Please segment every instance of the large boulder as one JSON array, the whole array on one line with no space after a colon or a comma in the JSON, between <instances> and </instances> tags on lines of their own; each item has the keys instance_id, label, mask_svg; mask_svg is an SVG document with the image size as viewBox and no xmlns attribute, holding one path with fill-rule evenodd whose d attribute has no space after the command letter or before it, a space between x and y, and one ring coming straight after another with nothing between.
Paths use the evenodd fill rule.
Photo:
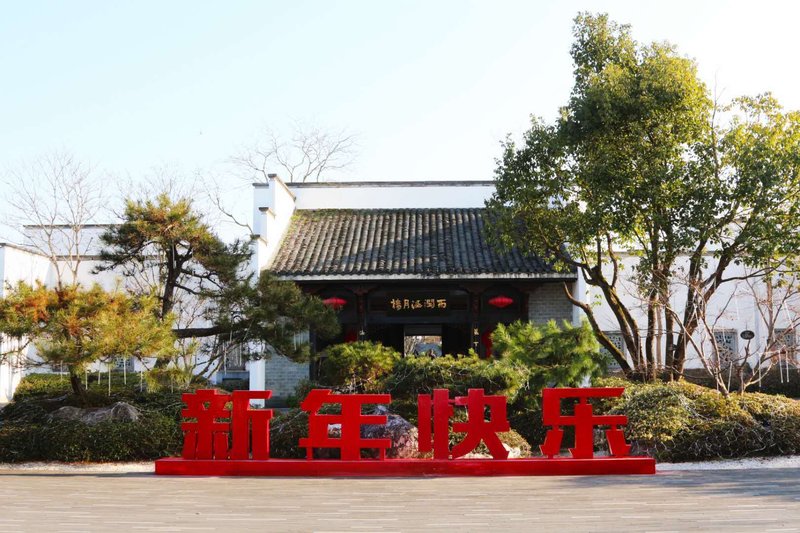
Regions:
<instances>
[{"instance_id":1,"label":"large boulder","mask_svg":"<svg viewBox=\"0 0 800 533\"><path fill-rule=\"evenodd\" d=\"M360 437L372 439L381 438L387 438L391 440L391 447L386 450L386 458L409 458L418 456L418 431L416 427L400 416L389 412L386 406L378 405L370 412L365 414L387 416L387 423L383 425L362 425L360 431ZM319 448L314 451L315 458L326 459L338 459L340 455L338 449ZM341 424L328 424L328 437L335 439L341 438ZM379 458L379 450L375 449L362 450L362 458Z\"/></svg>"},{"instance_id":2,"label":"large boulder","mask_svg":"<svg viewBox=\"0 0 800 533\"><path fill-rule=\"evenodd\" d=\"M360 436L364 438L387 438L391 440L391 447L386 452L386 458L410 458L418 456L418 431L416 427L399 415L389 412L387 407L379 404L370 414L387 416L387 423L383 425L365 425L361 427ZM378 457L378 450L371 450L373 457Z\"/></svg>"},{"instance_id":3,"label":"large boulder","mask_svg":"<svg viewBox=\"0 0 800 533\"><path fill-rule=\"evenodd\" d=\"M141 415L140 411L130 404L123 402L117 402L110 406L98 408L88 408L84 409L71 406L62 407L51 414L53 420L72 420L81 422L90 425L95 425L105 421L134 422L138 421Z\"/></svg>"}]
</instances>

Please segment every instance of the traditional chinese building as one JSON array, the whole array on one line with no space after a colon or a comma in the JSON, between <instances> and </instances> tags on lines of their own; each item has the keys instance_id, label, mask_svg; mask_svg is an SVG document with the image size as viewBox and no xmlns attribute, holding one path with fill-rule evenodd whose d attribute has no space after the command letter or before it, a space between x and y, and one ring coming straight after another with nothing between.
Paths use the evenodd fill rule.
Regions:
<instances>
[{"instance_id":1,"label":"traditional chinese building","mask_svg":"<svg viewBox=\"0 0 800 533\"><path fill-rule=\"evenodd\" d=\"M366 339L379 342L408 353L411 339L426 339L424 353L466 354L471 348L484 358L492 355L490 335L497 325L521 319L541 323L551 319L576 321L579 316L563 294L564 281L574 290L577 279L574 273L556 272L541 259L525 255L515 249L503 251L491 247L485 234L486 218L484 203L495 189L491 181L305 183L288 185L273 175L268 183L255 185L254 226L256 237L255 269L269 269L282 278L291 280L337 309L343 332L333 343ZM279 397L291 393L298 380L309 377L309 367L277 357L250 364L251 389L269 388ZM318 351L326 344L311 338Z\"/></svg>"}]
</instances>

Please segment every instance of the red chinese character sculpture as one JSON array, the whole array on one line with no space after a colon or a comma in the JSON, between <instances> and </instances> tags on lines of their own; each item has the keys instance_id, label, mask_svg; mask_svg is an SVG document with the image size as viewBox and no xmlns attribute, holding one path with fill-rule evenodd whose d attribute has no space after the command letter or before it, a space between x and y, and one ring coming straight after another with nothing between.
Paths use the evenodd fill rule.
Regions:
<instances>
[{"instance_id":1,"label":"red chinese character sculpture","mask_svg":"<svg viewBox=\"0 0 800 533\"><path fill-rule=\"evenodd\" d=\"M553 426L547 432L544 444L540 446L541 453L549 458L559 455L563 433L561 426L575 426L575 446L569 450L574 459L590 459L594 457L593 442L593 429L597 426L611 426L605 431L611 455L615 457L627 457L631 447L625 441L623 431L617 427L627 424L627 417L623 415L594 415L592 406L587 402L588 398L619 397L624 393L624 388L560 388L543 390L543 425ZM561 415L561 398L579 399L579 403L575 405L574 415Z\"/></svg>"},{"instance_id":2,"label":"red chinese character sculpture","mask_svg":"<svg viewBox=\"0 0 800 533\"><path fill-rule=\"evenodd\" d=\"M196 422L183 422L180 427L184 432L184 443L182 454L183 459L251 459L263 459L269 459L269 421L272 416L272 410L250 410L250 399L269 399L272 391L235 391L231 394L225 394L215 390L200 390L195 393L182 394L182 399L187 407L180 412L184 418L194 418ZM227 408L227 404L232 401L233 410ZM229 444L232 436L232 446Z\"/></svg>"},{"instance_id":3,"label":"red chinese character sculpture","mask_svg":"<svg viewBox=\"0 0 800 533\"><path fill-rule=\"evenodd\" d=\"M621 397L624 388L546 388L543 392L543 422L550 427L541 450L545 457L508 458L508 452L497 434L510 429L505 396L487 395L483 389L470 389L467 395L451 399L448 389L435 389L431 395L419 395L418 448L420 452L433 452L433 458L400 458L386 460L386 450L392 446L391 438L364 438L364 425L387 425L389 416L362 414L365 404L384 404L391 401L390 394L332 394L328 389L312 390L300 406L309 415L308 434L298 442L307 452L307 459L270 459L269 430L272 410L251 409L250 400L271 398L271 391L236 391L230 394L214 390L202 390L184 396L184 446L181 458L166 458L156 461L156 474L210 475L335 476L533 475L655 474L655 460L648 457L631 457L621 427L628 422L623 415L595 415L589 398ZM594 427L605 426L611 457L594 457L593 448ZM575 426L575 446L570 449L573 458L558 457L564 434L563 426ZM312 461L315 447L340 449L341 461ZM485 443L494 459L466 458L481 442ZM379 449L380 460L360 460L364 449ZM575 400L573 414L562 414L562 399ZM456 408L466 408L466 422L452 422ZM464 437L450 448L450 428ZM341 434L338 438L329 436L331 424L341 425ZM329 403L340 408L319 413Z\"/></svg>"},{"instance_id":4,"label":"red chinese character sculpture","mask_svg":"<svg viewBox=\"0 0 800 533\"><path fill-rule=\"evenodd\" d=\"M433 451L435 459L448 459L450 454L449 443L450 419L454 413L452 405L455 401L449 399L449 391L445 389L435 389L432 395L418 395L418 450L422 453ZM433 428L431 431L431 418L433 418Z\"/></svg>"},{"instance_id":5,"label":"red chinese character sculpture","mask_svg":"<svg viewBox=\"0 0 800 533\"><path fill-rule=\"evenodd\" d=\"M387 415L363 415L362 410L363 405L388 403L392 400L390 394L332 394L330 389L314 389L301 404L301 409L309 413L308 437L300 439L299 446L307 448L307 459L313 459L313 448L339 448L341 460L361 460L361 449L379 449L380 460L385 460L385 452L391 445L391 439L373 439L361 438L360 434L361 426L369 424L386 425ZM341 414L318 414L323 404L341 404ZM341 424L341 438L331 438L328 434L328 427L332 424Z\"/></svg>"},{"instance_id":6,"label":"red chinese character sculpture","mask_svg":"<svg viewBox=\"0 0 800 533\"><path fill-rule=\"evenodd\" d=\"M252 459L259 459L264 460L269 458L269 422L274 412L270 409L250 409L250 399L271 399L271 391L233 391L233 418L232 423L233 443L230 453L230 459L249 459L252 452Z\"/></svg>"},{"instance_id":7,"label":"red chinese character sculpture","mask_svg":"<svg viewBox=\"0 0 800 533\"><path fill-rule=\"evenodd\" d=\"M419 451L424 453L433 450L435 460L461 457L475 450L482 440L494 459L507 459L508 453L496 433L511 430L507 419L506 400L505 396L486 395L484 389L469 389L467 397L456 397L454 401L449 399L449 391L445 389L435 389L432 395L418 395L418 441ZM454 411L452 404L467 407L467 421L454 423L453 430L465 434L463 440L449 449L449 432L450 420ZM483 414L488 405L490 413L490 420L486 421ZM431 418L433 418L433 431L431 431Z\"/></svg>"},{"instance_id":8,"label":"red chinese character sculpture","mask_svg":"<svg viewBox=\"0 0 800 533\"><path fill-rule=\"evenodd\" d=\"M184 444L181 456L186 459L222 459L228 457L228 447L230 428L229 420L231 412L226 408L226 404L231 401L231 395L222 393L216 390L199 390L195 393L184 393L181 398L187 407L180 412L183 418L194 418L196 422L183 422L180 427L184 432Z\"/></svg>"}]
</instances>

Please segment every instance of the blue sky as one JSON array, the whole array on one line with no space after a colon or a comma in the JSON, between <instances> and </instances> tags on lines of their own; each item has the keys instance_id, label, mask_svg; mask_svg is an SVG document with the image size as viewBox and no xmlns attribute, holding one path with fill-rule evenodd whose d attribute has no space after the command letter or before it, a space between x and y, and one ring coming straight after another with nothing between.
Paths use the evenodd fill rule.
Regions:
<instances>
[{"instance_id":1,"label":"blue sky","mask_svg":"<svg viewBox=\"0 0 800 533\"><path fill-rule=\"evenodd\" d=\"M797 24L800 6L793 2L686 2L380 1L322 1L194 2L30 1L5 3L0 21L0 171L51 150L67 150L117 179L124 175L138 179L157 167L169 167L187 174L197 171L227 180L227 159L257 140L266 127L288 136L295 121L358 135L358 156L347 172L331 177L353 179L491 179L500 138L523 131L531 114L552 118L567 98L572 83L570 53L572 17L581 10L608 12L615 21L630 23L639 41L668 40L699 62L701 76L726 97L772 90L788 108L799 108ZM249 205L249 190L231 182L239 192L230 200L244 213Z\"/></svg>"}]
</instances>

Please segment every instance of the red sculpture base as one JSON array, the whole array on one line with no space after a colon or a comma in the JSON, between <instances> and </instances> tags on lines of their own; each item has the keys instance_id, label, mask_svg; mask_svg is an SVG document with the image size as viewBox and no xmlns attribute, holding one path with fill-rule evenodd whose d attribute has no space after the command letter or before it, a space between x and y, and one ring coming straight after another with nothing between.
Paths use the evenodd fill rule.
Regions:
<instances>
[{"instance_id":1,"label":"red sculpture base","mask_svg":"<svg viewBox=\"0 0 800 533\"><path fill-rule=\"evenodd\" d=\"M353 461L339 460L270 459L266 460L188 460L180 458L166 458L155 461L155 473L162 475L231 476L294 476L369 477L379 476L390 477L445 476L528 476L551 475L608 475L655 474L655 460L648 457L597 457L590 459L565 458L538 458L498 460L490 459L467 459L451 460L417 459L363 460Z\"/></svg>"}]
</instances>

